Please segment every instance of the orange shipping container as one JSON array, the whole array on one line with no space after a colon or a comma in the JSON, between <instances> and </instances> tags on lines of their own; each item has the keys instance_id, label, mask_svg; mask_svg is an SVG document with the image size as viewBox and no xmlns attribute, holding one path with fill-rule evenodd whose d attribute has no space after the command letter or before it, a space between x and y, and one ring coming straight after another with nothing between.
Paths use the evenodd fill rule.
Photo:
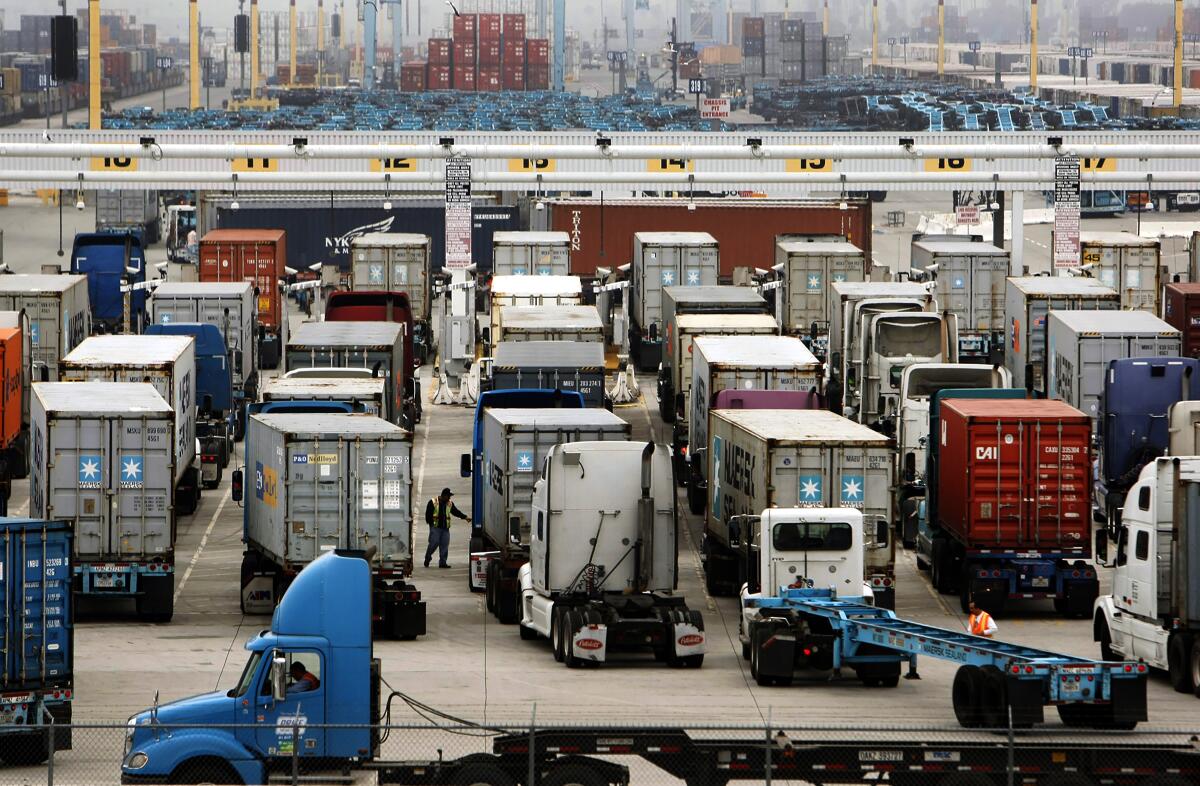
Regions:
<instances>
[{"instance_id":1,"label":"orange shipping container","mask_svg":"<svg viewBox=\"0 0 1200 786\"><path fill-rule=\"evenodd\" d=\"M199 278L201 282L232 282L251 281L258 291L258 323L268 328L279 328L282 305L278 282L285 276L286 256L286 233L279 229L219 229L208 232L199 242L200 265Z\"/></svg>"},{"instance_id":2,"label":"orange shipping container","mask_svg":"<svg viewBox=\"0 0 1200 786\"><path fill-rule=\"evenodd\" d=\"M1 328L0 333L0 379L4 388L0 394L0 449L8 449L20 435L23 421L23 382L22 378L23 360L23 339L21 330L17 328Z\"/></svg>"}]
</instances>

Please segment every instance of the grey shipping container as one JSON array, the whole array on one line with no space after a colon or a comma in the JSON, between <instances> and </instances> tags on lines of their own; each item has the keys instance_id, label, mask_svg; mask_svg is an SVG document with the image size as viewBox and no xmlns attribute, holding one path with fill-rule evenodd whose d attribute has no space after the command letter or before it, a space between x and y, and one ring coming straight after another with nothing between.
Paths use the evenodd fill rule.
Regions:
<instances>
[{"instance_id":1,"label":"grey shipping container","mask_svg":"<svg viewBox=\"0 0 1200 786\"><path fill-rule=\"evenodd\" d=\"M379 363L379 374L387 379L387 398L385 416L389 421L398 422L404 416L404 326L398 323L384 322L307 322L301 324L289 338L285 359L287 370L333 367L373 369Z\"/></svg>"},{"instance_id":2,"label":"grey shipping container","mask_svg":"<svg viewBox=\"0 0 1200 786\"><path fill-rule=\"evenodd\" d=\"M431 307L430 286L430 238L424 235L403 233L368 233L354 239L351 243L353 289L361 291L395 291L407 293L415 320L429 320Z\"/></svg>"},{"instance_id":3,"label":"grey shipping container","mask_svg":"<svg viewBox=\"0 0 1200 786\"><path fill-rule=\"evenodd\" d=\"M669 330L674 319L678 314L709 313L769 313L769 307L763 296L752 287L719 285L694 287L680 286L667 287L663 289L663 321L664 329Z\"/></svg>"},{"instance_id":4,"label":"grey shipping container","mask_svg":"<svg viewBox=\"0 0 1200 786\"><path fill-rule=\"evenodd\" d=\"M245 536L250 547L286 571L297 570L315 559L324 549L376 550L371 559L373 574L385 570L412 571L411 433L369 414L265 414L252 415L248 425L246 468L253 473L246 497Z\"/></svg>"},{"instance_id":5,"label":"grey shipping container","mask_svg":"<svg viewBox=\"0 0 1200 786\"><path fill-rule=\"evenodd\" d=\"M503 550L511 546L527 548L530 540L529 517L534 484L540 476L542 462L551 446L568 442L597 441L628 441L631 435L631 424L604 409L504 409L490 408L485 411L483 425L483 470L490 481L484 484L483 517L484 534L492 546Z\"/></svg>"},{"instance_id":6,"label":"grey shipping container","mask_svg":"<svg viewBox=\"0 0 1200 786\"><path fill-rule=\"evenodd\" d=\"M846 320L852 317L856 304L864 300L873 299L889 299L896 298L917 301L923 305L924 310L931 310L933 305L933 297L927 284L911 282L835 282L832 286L835 294L832 304L831 321L828 347L830 353L844 352L844 340L843 334L847 329Z\"/></svg>"},{"instance_id":7,"label":"grey shipping container","mask_svg":"<svg viewBox=\"0 0 1200 786\"><path fill-rule=\"evenodd\" d=\"M661 359L660 343L665 329L662 290L671 286L700 286L717 284L720 270L718 243L712 235L702 232L637 232L634 236L633 260L631 274L632 283L629 292L629 311L632 331L637 332L632 351L637 355L639 366L646 370L656 369Z\"/></svg>"},{"instance_id":8,"label":"grey shipping container","mask_svg":"<svg viewBox=\"0 0 1200 786\"><path fill-rule=\"evenodd\" d=\"M1046 373L1047 397L1060 399L1089 415L1095 428L1099 405L1110 361L1134 357L1178 357L1181 351L1181 333L1159 318L1145 311L1050 311L1047 323L1047 368Z\"/></svg>"},{"instance_id":9,"label":"grey shipping container","mask_svg":"<svg viewBox=\"0 0 1200 786\"><path fill-rule=\"evenodd\" d=\"M549 232L521 231L517 232L497 232L493 234L493 275L570 275L570 236L565 232Z\"/></svg>"},{"instance_id":10,"label":"grey shipping container","mask_svg":"<svg viewBox=\"0 0 1200 786\"><path fill-rule=\"evenodd\" d=\"M868 264L863 250L848 242L821 238L810 240L791 237L776 243L775 267L782 280L781 288L776 291L776 316L785 334L808 335L816 322L818 335L828 335L835 294L832 283L849 281L860 282L867 279Z\"/></svg>"},{"instance_id":11,"label":"grey shipping container","mask_svg":"<svg viewBox=\"0 0 1200 786\"><path fill-rule=\"evenodd\" d=\"M142 241L147 245L158 241L157 227L159 223L158 198L158 191L125 189L98 189L96 193L96 231L103 231L107 229L143 227L147 234Z\"/></svg>"},{"instance_id":12,"label":"grey shipping container","mask_svg":"<svg viewBox=\"0 0 1200 786\"><path fill-rule=\"evenodd\" d=\"M519 341L584 341L604 344L603 325L596 307L587 305L569 305L565 306L509 306L500 308L499 329L497 335L492 336L493 343Z\"/></svg>"},{"instance_id":13,"label":"grey shipping container","mask_svg":"<svg viewBox=\"0 0 1200 786\"><path fill-rule=\"evenodd\" d=\"M1129 232L1080 232L1081 265L1091 265L1090 274L1104 285L1118 291L1121 297L1121 307L1125 309L1142 309L1156 314L1160 313L1160 268L1161 244L1156 238L1143 238Z\"/></svg>"},{"instance_id":14,"label":"grey shipping container","mask_svg":"<svg viewBox=\"0 0 1200 786\"><path fill-rule=\"evenodd\" d=\"M1076 277L1038 276L1034 277L1011 277L1007 279L1005 315L1007 333L1005 353L1005 365L1011 373L1014 387L1023 388L1031 385L1033 391L1045 393L1044 378L1047 316L1049 311L1081 311L1116 310L1120 308L1119 294L1094 279ZM1026 380L1026 366L1032 366L1032 380Z\"/></svg>"},{"instance_id":15,"label":"grey shipping container","mask_svg":"<svg viewBox=\"0 0 1200 786\"><path fill-rule=\"evenodd\" d=\"M175 480L176 476L175 415L170 405L150 384L101 382L73 383L34 383L31 411L32 448L29 515L72 522L78 591L100 595L136 597L140 614L168 620L173 606L174 534L176 530Z\"/></svg>"},{"instance_id":16,"label":"grey shipping container","mask_svg":"<svg viewBox=\"0 0 1200 786\"><path fill-rule=\"evenodd\" d=\"M973 337L999 335L1004 329L1005 283L1009 270L1009 253L1004 249L980 242L928 240L912 242L911 264L912 270L925 270L936 264L934 293L940 310L952 313L958 317L960 344ZM970 351L966 344L963 351Z\"/></svg>"},{"instance_id":17,"label":"grey shipping container","mask_svg":"<svg viewBox=\"0 0 1200 786\"><path fill-rule=\"evenodd\" d=\"M257 371L255 330L256 322L255 299L251 282L167 282L159 285L152 294L150 304L152 322L158 324L189 322L212 324L220 329L225 340L227 352L232 356L233 382L234 390L242 390L250 401L255 400L257 393Z\"/></svg>"},{"instance_id":18,"label":"grey shipping container","mask_svg":"<svg viewBox=\"0 0 1200 786\"><path fill-rule=\"evenodd\" d=\"M674 413L664 413L664 418L686 417L692 383L693 339L699 336L721 336L748 335L771 336L779 332L775 317L765 314L693 313L676 315L667 328L663 366L665 374L669 375L670 389L673 393Z\"/></svg>"},{"instance_id":19,"label":"grey shipping container","mask_svg":"<svg viewBox=\"0 0 1200 786\"><path fill-rule=\"evenodd\" d=\"M334 401L361 404L366 412L380 417L384 416L386 397L386 380L381 377L323 377L302 376L293 378L286 377L270 380L263 387L261 397L263 402L288 401Z\"/></svg>"},{"instance_id":20,"label":"grey shipping container","mask_svg":"<svg viewBox=\"0 0 1200 786\"><path fill-rule=\"evenodd\" d=\"M103 335L88 338L63 359L61 379L68 382L149 382L171 406L175 413L176 481L181 480L195 460L196 411L195 364L195 341L192 337L179 336Z\"/></svg>"},{"instance_id":21,"label":"grey shipping container","mask_svg":"<svg viewBox=\"0 0 1200 786\"><path fill-rule=\"evenodd\" d=\"M32 379L41 381L44 372L47 381L59 381L59 361L89 335L91 326L87 279L85 275L58 275L22 274L0 276L0 310L24 310L29 319L30 339L32 350Z\"/></svg>"},{"instance_id":22,"label":"grey shipping container","mask_svg":"<svg viewBox=\"0 0 1200 786\"><path fill-rule=\"evenodd\" d=\"M505 341L497 345L492 361L491 372L491 389L498 390L532 388L577 391L583 394L586 405L590 407L603 407L606 401L606 365L603 345L595 342L565 341Z\"/></svg>"}]
</instances>

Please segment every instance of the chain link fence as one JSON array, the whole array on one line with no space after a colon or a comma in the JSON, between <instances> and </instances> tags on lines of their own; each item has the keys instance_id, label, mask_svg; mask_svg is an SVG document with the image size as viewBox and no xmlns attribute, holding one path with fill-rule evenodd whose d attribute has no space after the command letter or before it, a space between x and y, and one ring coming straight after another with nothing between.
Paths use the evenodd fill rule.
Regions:
<instances>
[{"instance_id":1,"label":"chain link fence","mask_svg":"<svg viewBox=\"0 0 1200 786\"><path fill-rule=\"evenodd\" d=\"M44 727L0 736L0 784L27 786L186 783L274 783L295 786L362 784L469 784L481 786L603 786L610 784L721 786L731 782L778 784L896 784L900 786L1192 786L1200 783L1200 728L1100 734L1053 728L1035 731L979 730L940 727L778 726L773 724L688 727L608 726L513 724L412 724L370 727L309 725L303 717L287 717L268 724L195 726L102 724ZM247 754L248 749L266 753L265 761Z\"/></svg>"}]
</instances>

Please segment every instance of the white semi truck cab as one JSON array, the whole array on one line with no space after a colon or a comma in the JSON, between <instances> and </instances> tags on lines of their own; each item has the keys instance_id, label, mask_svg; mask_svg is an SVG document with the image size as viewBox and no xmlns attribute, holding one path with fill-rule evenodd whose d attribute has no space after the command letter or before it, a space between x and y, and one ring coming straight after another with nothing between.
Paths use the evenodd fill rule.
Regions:
<instances>
[{"instance_id":1,"label":"white semi truck cab","mask_svg":"<svg viewBox=\"0 0 1200 786\"><path fill-rule=\"evenodd\" d=\"M1094 639L1099 643L1103 659L1139 661L1167 672L1173 687L1180 692L1200 694L1200 456L1161 457L1146 465L1128 493L1116 532L1096 531L1096 556L1098 563L1113 568L1112 594L1098 597L1094 606Z\"/></svg>"}]
</instances>

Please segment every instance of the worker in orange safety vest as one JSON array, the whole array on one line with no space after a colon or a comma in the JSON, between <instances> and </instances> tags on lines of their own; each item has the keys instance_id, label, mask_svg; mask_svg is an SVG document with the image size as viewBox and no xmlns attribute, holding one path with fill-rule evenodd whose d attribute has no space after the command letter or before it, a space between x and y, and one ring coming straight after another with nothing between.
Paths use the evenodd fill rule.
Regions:
<instances>
[{"instance_id":1,"label":"worker in orange safety vest","mask_svg":"<svg viewBox=\"0 0 1200 786\"><path fill-rule=\"evenodd\" d=\"M997 626L992 616L986 611L979 608L973 599L969 602L969 610L970 614L968 624L968 630L970 634L977 636L988 638L992 638L998 630Z\"/></svg>"}]
</instances>

